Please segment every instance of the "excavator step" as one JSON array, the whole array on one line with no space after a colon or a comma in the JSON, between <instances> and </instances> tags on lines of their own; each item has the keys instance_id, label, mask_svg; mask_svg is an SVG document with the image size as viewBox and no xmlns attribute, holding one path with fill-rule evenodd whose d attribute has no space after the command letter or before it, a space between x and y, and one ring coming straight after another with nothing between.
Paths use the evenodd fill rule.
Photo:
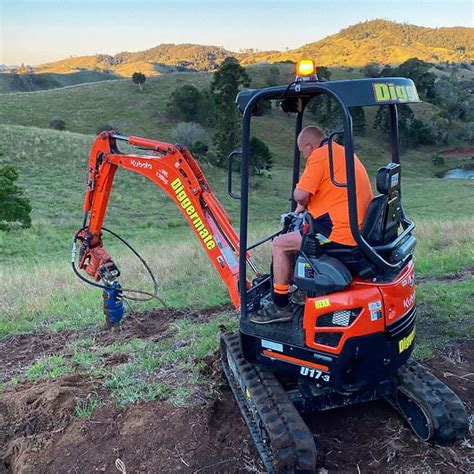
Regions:
<instances>
[{"instance_id":1,"label":"excavator step","mask_svg":"<svg viewBox=\"0 0 474 474\"><path fill-rule=\"evenodd\" d=\"M239 334L235 333L226 333L221 336L221 358L224 372L245 421L266 469L270 473L294 473L315 472L317 453L313 435L294 406L288 398L287 394L275 376L270 372L246 361L242 353Z\"/></svg>"},{"instance_id":2,"label":"excavator step","mask_svg":"<svg viewBox=\"0 0 474 474\"><path fill-rule=\"evenodd\" d=\"M424 441L432 441L444 444L452 443L461 440L469 435L469 419L462 402L456 394L423 366L414 360L410 360L400 368L395 376L396 387L396 393L385 398L406 420L417 436Z\"/></svg>"}]
</instances>

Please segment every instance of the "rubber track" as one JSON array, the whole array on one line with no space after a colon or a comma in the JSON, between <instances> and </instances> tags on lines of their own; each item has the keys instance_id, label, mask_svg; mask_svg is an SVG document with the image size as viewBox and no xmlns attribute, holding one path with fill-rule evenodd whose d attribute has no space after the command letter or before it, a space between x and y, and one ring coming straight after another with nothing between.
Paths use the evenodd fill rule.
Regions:
<instances>
[{"instance_id":1,"label":"rubber track","mask_svg":"<svg viewBox=\"0 0 474 474\"><path fill-rule=\"evenodd\" d=\"M267 470L274 473L315 472L317 454L313 436L294 406L289 400L284 389L272 373L246 361L242 354L239 335L235 333L225 333L221 338L222 361L225 372L234 394ZM230 353L244 385L250 392L252 402L259 415L255 416L249 403L243 393L238 381L235 380L227 361L226 347ZM253 422L247 419L252 416Z\"/></svg>"},{"instance_id":2,"label":"rubber track","mask_svg":"<svg viewBox=\"0 0 474 474\"><path fill-rule=\"evenodd\" d=\"M430 372L425 367L413 360L410 360L398 370L396 377L398 388L415 401L418 406L421 407L423 412L428 413L432 425L433 431L432 440L442 444L446 444L461 440L469 435L469 420L465 409L462 402L459 398L453 391ZM394 407L399 411L398 407Z\"/></svg>"}]
</instances>

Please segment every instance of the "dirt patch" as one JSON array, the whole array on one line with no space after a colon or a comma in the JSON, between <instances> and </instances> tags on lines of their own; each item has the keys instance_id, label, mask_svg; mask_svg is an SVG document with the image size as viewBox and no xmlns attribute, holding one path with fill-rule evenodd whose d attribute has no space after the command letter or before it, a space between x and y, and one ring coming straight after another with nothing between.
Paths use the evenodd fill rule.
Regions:
<instances>
[{"instance_id":1,"label":"dirt patch","mask_svg":"<svg viewBox=\"0 0 474 474\"><path fill-rule=\"evenodd\" d=\"M223 390L221 400L190 407L177 407L158 401L132 406L122 411L109 404L98 408L91 419L85 420L74 418L67 426L55 424L49 438L49 442L40 444L29 443L7 453L7 462L5 469L18 473L42 472L53 473L103 472L119 472L115 464L122 462L127 473L177 472L235 472L242 469L253 470L260 465L249 435L229 390Z\"/></svg>"},{"instance_id":2,"label":"dirt patch","mask_svg":"<svg viewBox=\"0 0 474 474\"><path fill-rule=\"evenodd\" d=\"M425 472L472 472L472 462L474 461L473 440L456 446L444 447L425 443L417 439L409 428L388 405L381 401L373 403L350 407L322 413L317 418L306 420L313 429L319 446L320 456L320 464L330 472ZM439 355L426 360L424 364L441 380L453 389L463 401L469 413L472 414L474 401L474 343L470 341L454 344Z\"/></svg>"},{"instance_id":3,"label":"dirt patch","mask_svg":"<svg viewBox=\"0 0 474 474\"><path fill-rule=\"evenodd\" d=\"M427 277L417 276L416 278L418 283L433 281L449 282L450 281L464 281L470 279L474 274L474 266L470 265L463 268L460 271L443 274L442 276L436 277Z\"/></svg>"},{"instance_id":4,"label":"dirt patch","mask_svg":"<svg viewBox=\"0 0 474 474\"><path fill-rule=\"evenodd\" d=\"M449 149L439 152L440 155L445 156L469 156L474 155L474 147L458 147L450 149Z\"/></svg>"},{"instance_id":5,"label":"dirt patch","mask_svg":"<svg viewBox=\"0 0 474 474\"><path fill-rule=\"evenodd\" d=\"M25 368L41 357L51 355L60 352L71 342L78 336L70 331L60 331L55 333L35 333L10 336L4 339L0 343L0 359L2 362L2 370L0 374L0 382L7 381L24 371Z\"/></svg>"},{"instance_id":6,"label":"dirt patch","mask_svg":"<svg viewBox=\"0 0 474 474\"><path fill-rule=\"evenodd\" d=\"M194 406L178 407L160 400L131 406L121 411L108 402L99 407L89 419L78 419L72 415L77 399L96 389L90 380L76 376L69 376L43 382L20 384L0 394L0 472L33 473L120 472L120 460L128 473L177 472L257 472L263 468L229 389L223 388L218 401L197 401ZM405 423L383 401L322 413L306 420L313 430L319 449L318 467L331 472L471 472L474 451L469 443L450 447L433 446L417 440ZM425 362L437 376L455 390L472 413L474 398L474 345L472 341L452 344L441 353ZM218 358L210 356L204 369L207 376L221 377Z\"/></svg>"},{"instance_id":7,"label":"dirt patch","mask_svg":"<svg viewBox=\"0 0 474 474\"><path fill-rule=\"evenodd\" d=\"M23 372L29 366L40 358L60 353L67 357L67 346L78 339L92 337L96 344L103 346L119 342L126 342L133 338L147 339L155 341L167 336L167 331L170 323L178 319L186 318L202 322L210 321L215 314L232 309L231 305L225 305L197 311L180 311L169 309L162 309L139 313L133 313L126 316L120 326L111 330L105 327L83 328L74 331L64 330L53 332L40 332L10 336L0 341L0 358L2 365L0 376L0 382L4 382ZM114 363L107 360L107 365Z\"/></svg>"},{"instance_id":8,"label":"dirt patch","mask_svg":"<svg viewBox=\"0 0 474 474\"><path fill-rule=\"evenodd\" d=\"M85 398L94 387L94 382L84 377L74 375L46 381L39 383L23 383L0 394L0 473L3 470L17 472L35 472L34 466L39 452L54 434L60 432L68 426L76 405L80 399Z\"/></svg>"}]
</instances>

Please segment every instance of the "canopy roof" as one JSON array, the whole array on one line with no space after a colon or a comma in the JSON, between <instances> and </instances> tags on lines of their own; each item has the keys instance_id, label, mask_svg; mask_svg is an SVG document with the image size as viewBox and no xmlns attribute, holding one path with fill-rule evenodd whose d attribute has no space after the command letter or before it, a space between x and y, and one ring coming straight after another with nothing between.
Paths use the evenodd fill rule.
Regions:
<instances>
[{"instance_id":1,"label":"canopy roof","mask_svg":"<svg viewBox=\"0 0 474 474\"><path fill-rule=\"evenodd\" d=\"M332 81L323 82L315 81L304 81L292 83L288 85L278 86L259 89L247 89L238 93L236 100L239 109L243 114L248 104L252 101L252 107L255 108L256 101L276 99L280 99L287 103L288 112L293 109L290 102L295 102L299 98L305 98L310 99L315 96L326 93L331 95L338 99L348 107L363 106L375 106L405 103L421 103L414 82L410 79L398 77L392 78L374 78Z\"/></svg>"}]
</instances>

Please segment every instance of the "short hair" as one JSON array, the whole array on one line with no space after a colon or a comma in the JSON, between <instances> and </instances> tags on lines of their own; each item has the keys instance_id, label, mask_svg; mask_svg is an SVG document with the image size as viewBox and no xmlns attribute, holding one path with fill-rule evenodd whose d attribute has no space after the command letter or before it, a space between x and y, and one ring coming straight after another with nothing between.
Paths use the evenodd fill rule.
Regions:
<instances>
[{"instance_id":1,"label":"short hair","mask_svg":"<svg viewBox=\"0 0 474 474\"><path fill-rule=\"evenodd\" d=\"M325 136L324 132L318 127L313 125L310 125L303 128L298 136L298 141L305 139L306 143L310 143L318 147L320 143Z\"/></svg>"}]
</instances>

